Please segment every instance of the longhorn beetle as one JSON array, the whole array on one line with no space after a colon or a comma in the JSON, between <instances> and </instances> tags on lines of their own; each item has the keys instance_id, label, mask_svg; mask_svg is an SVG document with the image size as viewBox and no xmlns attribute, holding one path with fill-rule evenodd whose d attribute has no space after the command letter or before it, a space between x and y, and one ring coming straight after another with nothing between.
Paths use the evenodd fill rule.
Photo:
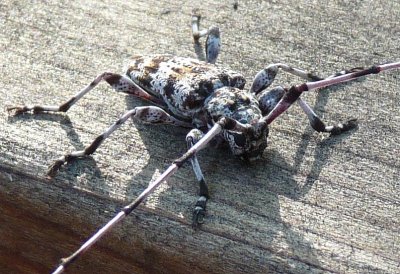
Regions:
<instances>
[{"instance_id":1,"label":"longhorn beetle","mask_svg":"<svg viewBox=\"0 0 400 274\"><path fill-rule=\"evenodd\" d=\"M126 206L111 220L70 256L62 259L60 264L54 273L60 273L109 230L128 215L150 194L182 166L185 162L190 161L200 186L200 193L193 212L193 227L196 228L203 223L206 209L206 203L209 198L208 188L195 154L212 142L216 145L227 142L232 153L246 160L253 160L260 157L267 145L268 125L297 101L301 108L306 114L313 129L319 132L324 132L336 135L355 128L357 124L355 119L333 126L327 126L300 96L303 92L344 82L370 74L376 74L382 71L400 68L400 62L374 66L367 69L355 68L337 73L324 79L282 63L269 65L257 73L249 90L244 90L245 78L240 74L226 68L215 65L220 49L220 33L217 26L199 31L200 15L196 9L192 14L192 27L193 37L196 43L203 36L207 36L205 48L207 63L195 59L165 55L135 55L123 75L107 72L100 74L90 84L60 106L20 106L7 108L18 115L31 110L35 113L44 111L51 112L65 112L104 79L115 91L127 93L151 102L151 106L137 107L127 112L83 150L69 153L56 160L49 168L48 176L53 177L62 165L75 159L92 154L104 141L130 117L134 117L145 122L155 124L163 123L192 128L186 136L188 150L184 155L176 160L130 204ZM287 88L279 86L269 90L267 88L273 81L279 69L308 80L309 82Z\"/></svg>"}]
</instances>

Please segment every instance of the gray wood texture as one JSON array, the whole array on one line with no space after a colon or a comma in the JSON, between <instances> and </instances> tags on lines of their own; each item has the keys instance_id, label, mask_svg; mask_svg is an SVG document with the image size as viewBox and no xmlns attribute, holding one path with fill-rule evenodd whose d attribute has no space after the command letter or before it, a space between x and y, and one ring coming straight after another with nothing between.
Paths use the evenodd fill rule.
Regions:
<instances>
[{"instance_id":1,"label":"gray wood texture","mask_svg":"<svg viewBox=\"0 0 400 274\"><path fill-rule=\"evenodd\" d=\"M282 62L324 75L344 69L400 60L400 1L250 1L238 1L238 10L234 9L233 1L109 1L31 1L1 0L0 6L0 273L46 273L53 269L61 257L69 255L90 235L137 195L178 156L185 152L185 129L163 126L152 126L130 121L102 145L93 157L73 162L62 169L54 180L46 180L46 168L63 153L83 148L128 109L143 104L140 100L116 93L104 82L65 114L46 114L9 117L4 107L27 103L57 104L66 100L104 71L121 72L125 60L134 54L163 53L196 57L190 29L191 8L199 8L203 16L202 26L218 25L222 33L223 49L217 64L242 72L250 83L255 73L269 63ZM118 227L74 264L70 273L400 273L400 234L399 165L400 122L399 105L400 91L399 70L349 83L303 96L326 122L344 121L350 118L359 118L359 129L342 136L331 137L313 132L300 108L296 105L271 125L270 142L263 160L247 166L224 149L202 151L199 159L211 191L206 222L200 231L191 230L191 210L197 198L198 187L191 167L185 166ZM302 83L300 79L281 73L275 82L284 85Z\"/></svg>"}]
</instances>

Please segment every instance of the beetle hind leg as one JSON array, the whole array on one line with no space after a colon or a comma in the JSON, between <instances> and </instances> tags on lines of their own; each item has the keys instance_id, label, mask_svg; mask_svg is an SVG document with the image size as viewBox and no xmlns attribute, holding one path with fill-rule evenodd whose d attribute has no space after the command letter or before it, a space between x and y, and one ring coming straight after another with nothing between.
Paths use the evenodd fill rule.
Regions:
<instances>
[{"instance_id":1,"label":"beetle hind leg","mask_svg":"<svg viewBox=\"0 0 400 274\"><path fill-rule=\"evenodd\" d=\"M12 107L7 108L8 111L14 111L15 115L17 115L25 112L32 111L35 113L47 111L48 112L66 112L71 107L86 94L98 85L103 80L107 82L112 88L118 92L122 92L127 93L162 106L165 104L159 99L151 95L145 91L126 76L121 75L116 73L104 72L96 77L91 83L77 93L72 97L65 102L59 105L39 105L27 106L29 105Z\"/></svg>"}]
</instances>

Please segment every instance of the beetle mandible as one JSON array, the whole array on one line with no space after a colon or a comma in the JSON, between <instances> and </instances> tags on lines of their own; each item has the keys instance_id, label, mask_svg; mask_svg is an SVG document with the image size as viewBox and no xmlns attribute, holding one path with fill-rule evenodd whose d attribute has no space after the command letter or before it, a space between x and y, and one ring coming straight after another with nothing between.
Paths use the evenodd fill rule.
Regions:
<instances>
[{"instance_id":1,"label":"beetle mandible","mask_svg":"<svg viewBox=\"0 0 400 274\"><path fill-rule=\"evenodd\" d=\"M171 166L134 201L125 207L105 226L94 235L71 256L62 260L61 264L54 273L59 273L110 229L136 208L157 186L168 178L186 161L190 161L200 186L200 193L193 212L192 224L195 229L203 223L206 210L206 204L209 197L209 191L196 156L198 151L210 144L217 145L224 142L228 144L232 154L249 161L259 158L267 146L268 126L271 122L290 107L294 102L298 103L307 116L313 129L317 131L337 135L357 127L356 119L352 119L342 124L327 126L300 96L303 92L355 79L362 76L400 67L400 62L377 66L365 69L359 67L343 71L324 78L281 63L269 65L257 73L249 90L245 90L245 78L241 74L226 68L215 65L221 47L219 30L217 26L199 31L200 17L198 11L194 10L192 16L192 27L193 37L196 43L202 37L207 36L205 45L206 62L194 59L163 54L153 55L137 55L133 57L123 75L109 72L105 72L96 77L90 84L60 106L20 106L7 109L19 114L29 111L38 112L65 112L104 79L115 91L127 93L151 102L151 106L136 107L126 113L83 150L69 153L56 160L49 168L48 176L53 177L62 165L74 159L93 154L102 143L106 139L127 120L132 117L148 123L157 124L161 123L192 128L186 137L188 151L180 158L175 160ZM280 86L267 90L273 81L279 69L300 77L310 82L288 88Z\"/></svg>"}]
</instances>

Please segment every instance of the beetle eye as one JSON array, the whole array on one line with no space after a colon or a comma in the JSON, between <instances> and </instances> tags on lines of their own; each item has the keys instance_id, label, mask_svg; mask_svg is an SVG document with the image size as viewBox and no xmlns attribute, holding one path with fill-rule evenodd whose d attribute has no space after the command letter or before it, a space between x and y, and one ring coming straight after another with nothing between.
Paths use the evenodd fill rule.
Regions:
<instances>
[{"instance_id":1,"label":"beetle eye","mask_svg":"<svg viewBox=\"0 0 400 274\"><path fill-rule=\"evenodd\" d=\"M243 134L235 133L234 136L235 144L240 147L244 147L246 143L246 139L244 135Z\"/></svg>"}]
</instances>

